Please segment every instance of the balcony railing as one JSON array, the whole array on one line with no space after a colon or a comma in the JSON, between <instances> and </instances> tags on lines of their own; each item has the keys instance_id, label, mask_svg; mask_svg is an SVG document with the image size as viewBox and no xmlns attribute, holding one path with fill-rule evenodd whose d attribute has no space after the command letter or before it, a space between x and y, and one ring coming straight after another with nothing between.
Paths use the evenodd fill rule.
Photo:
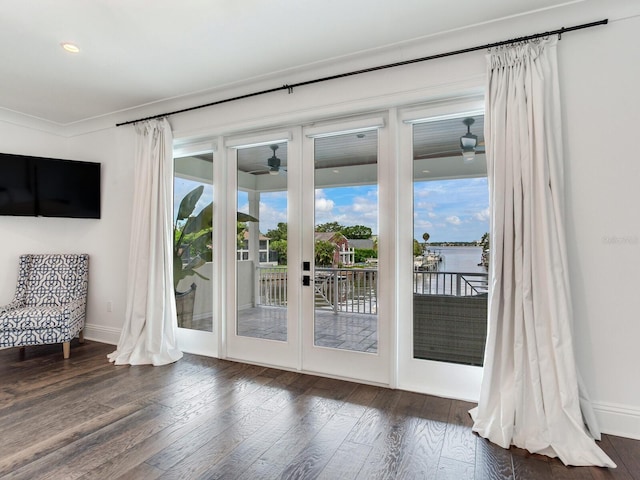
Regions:
<instances>
[{"instance_id":1,"label":"balcony railing","mask_svg":"<svg viewBox=\"0 0 640 480\"><path fill-rule=\"evenodd\" d=\"M486 294L488 290L488 274L473 272L468 273L456 272L440 272L414 271L414 293L418 294L433 295L444 295L465 297Z\"/></svg>"},{"instance_id":2,"label":"balcony railing","mask_svg":"<svg viewBox=\"0 0 640 480\"><path fill-rule=\"evenodd\" d=\"M317 309L331 310L336 313L352 313L377 314L377 269L316 268L314 281L315 303ZM485 273L470 273L415 271L413 281L413 293L425 295L443 295L465 297L487 294L489 276ZM265 306L285 307L287 303L287 267L258 267L259 280L259 293L258 304Z\"/></svg>"},{"instance_id":3,"label":"balcony railing","mask_svg":"<svg viewBox=\"0 0 640 480\"><path fill-rule=\"evenodd\" d=\"M259 297L258 304L265 306L278 306L282 307L287 305L287 284L288 278L286 266L279 267L258 267L257 270L259 277Z\"/></svg>"},{"instance_id":4,"label":"balcony railing","mask_svg":"<svg viewBox=\"0 0 640 480\"><path fill-rule=\"evenodd\" d=\"M332 310L336 313L352 313L377 314L377 269L348 269L316 268L314 285L316 309L323 309Z\"/></svg>"}]
</instances>

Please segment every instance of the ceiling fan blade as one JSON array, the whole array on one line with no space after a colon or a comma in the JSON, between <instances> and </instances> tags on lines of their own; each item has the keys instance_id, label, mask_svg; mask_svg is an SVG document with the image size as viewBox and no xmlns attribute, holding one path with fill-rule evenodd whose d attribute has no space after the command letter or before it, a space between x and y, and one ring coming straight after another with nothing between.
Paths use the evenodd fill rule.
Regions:
<instances>
[{"instance_id":1,"label":"ceiling fan blade","mask_svg":"<svg viewBox=\"0 0 640 480\"><path fill-rule=\"evenodd\" d=\"M237 221L240 222L258 222L259 220L255 217L250 215L243 212L237 212Z\"/></svg>"}]
</instances>

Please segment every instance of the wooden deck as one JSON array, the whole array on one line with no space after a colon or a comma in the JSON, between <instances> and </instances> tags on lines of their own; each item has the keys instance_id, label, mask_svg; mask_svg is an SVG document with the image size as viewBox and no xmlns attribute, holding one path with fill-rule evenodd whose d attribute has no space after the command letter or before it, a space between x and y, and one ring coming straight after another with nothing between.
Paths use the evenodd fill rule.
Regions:
<instances>
[{"instance_id":1,"label":"wooden deck","mask_svg":"<svg viewBox=\"0 0 640 480\"><path fill-rule=\"evenodd\" d=\"M82 345L73 342L70 360L63 360L60 346L28 347L22 358L18 349L0 350L0 473L2 479L222 479L545 479L640 479L640 442L606 435L600 445L620 465L618 469L566 468L558 461L516 449L504 450L471 433L467 411L473 404L191 355L170 366L112 366L105 358L115 347L89 341Z\"/></svg>"}]
</instances>

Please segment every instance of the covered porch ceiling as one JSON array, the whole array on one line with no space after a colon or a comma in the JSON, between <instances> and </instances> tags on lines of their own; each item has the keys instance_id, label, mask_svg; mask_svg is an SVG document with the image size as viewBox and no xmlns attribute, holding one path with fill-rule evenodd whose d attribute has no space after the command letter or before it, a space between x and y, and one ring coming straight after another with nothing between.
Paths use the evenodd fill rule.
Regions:
<instances>
[{"instance_id":1,"label":"covered porch ceiling","mask_svg":"<svg viewBox=\"0 0 640 480\"><path fill-rule=\"evenodd\" d=\"M463 160L460 145L460 137L467 132L467 128L462 122L466 117L447 118L417 123L413 126L414 177L415 181L423 181L486 176L487 170L484 148L484 115L476 115L470 132L478 136L478 143L475 159L469 162ZM370 131L319 138L315 140L315 162L316 186L325 188L375 183L378 157L378 137L376 131ZM279 143L275 153L269 145L238 149L238 183L240 189L258 191L275 191L286 190L288 161L287 143ZM270 174L269 158L273 158L274 152L280 164L277 174Z\"/></svg>"}]
</instances>

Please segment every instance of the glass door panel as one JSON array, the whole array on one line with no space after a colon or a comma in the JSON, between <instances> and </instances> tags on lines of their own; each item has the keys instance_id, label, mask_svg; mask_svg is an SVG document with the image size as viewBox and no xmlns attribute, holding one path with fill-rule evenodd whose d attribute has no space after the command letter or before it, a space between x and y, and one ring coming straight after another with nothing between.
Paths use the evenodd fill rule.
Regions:
<instances>
[{"instance_id":1,"label":"glass door panel","mask_svg":"<svg viewBox=\"0 0 640 480\"><path fill-rule=\"evenodd\" d=\"M237 159L237 242L236 271L237 289L236 304L237 312L236 335L276 341L287 341L287 305L289 273L287 266L287 142L239 149Z\"/></svg>"},{"instance_id":2,"label":"glass door panel","mask_svg":"<svg viewBox=\"0 0 640 480\"><path fill-rule=\"evenodd\" d=\"M482 366L486 336L488 276L481 240L489 235L489 201L485 162L483 152L483 115L478 115L414 124L413 129L413 209L414 213L413 230L414 253L413 272L413 358L469 365ZM450 131L469 136L477 147L463 154L457 141L448 152L441 133Z\"/></svg>"},{"instance_id":3,"label":"glass door panel","mask_svg":"<svg viewBox=\"0 0 640 480\"><path fill-rule=\"evenodd\" d=\"M325 347L369 353L378 352L378 261L378 186L377 169L378 134L377 129L356 134L339 135L316 139L314 147L315 170L314 253L315 266L314 287L314 346Z\"/></svg>"},{"instance_id":4,"label":"glass door panel","mask_svg":"<svg viewBox=\"0 0 640 480\"><path fill-rule=\"evenodd\" d=\"M383 118L362 118L340 124L313 126L306 129L304 172L302 176L303 213L302 222L304 266L308 262L309 285L303 287L302 318L302 366L308 371L382 384L390 384L390 325L393 314L392 300L383 291L388 291L393 282L390 272L387 239L394 222L381 222L379 211L390 212L391 175L380 179L379 171L385 171L389 163L388 157L380 158L379 152L388 150Z\"/></svg>"},{"instance_id":5,"label":"glass door panel","mask_svg":"<svg viewBox=\"0 0 640 480\"><path fill-rule=\"evenodd\" d=\"M174 285L179 328L213 333L213 308L212 293L213 263L212 253L213 185L213 157L212 153L176 158L174 164Z\"/></svg>"},{"instance_id":6,"label":"glass door panel","mask_svg":"<svg viewBox=\"0 0 640 480\"><path fill-rule=\"evenodd\" d=\"M487 321L487 271L483 264L481 241L489 226L489 202L486 159L484 154L482 100L478 99L401 112L400 141L398 214L408 220L398 222L400 249L398 288L398 388L447 397L477 401L481 384L483 355ZM474 149L465 152L460 139L468 133L476 136Z\"/></svg>"}]
</instances>

